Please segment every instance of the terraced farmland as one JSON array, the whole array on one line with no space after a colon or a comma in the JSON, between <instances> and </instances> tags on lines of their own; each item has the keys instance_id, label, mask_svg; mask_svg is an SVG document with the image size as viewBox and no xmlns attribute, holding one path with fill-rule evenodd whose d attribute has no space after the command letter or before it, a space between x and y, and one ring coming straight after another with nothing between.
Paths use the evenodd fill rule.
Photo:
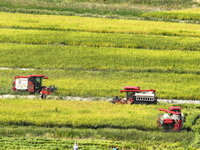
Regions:
<instances>
[{"instance_id":1,"label":"terraced farmland","mask_svg":"<svg viewBox=\"0 0 200 150\"><path fill-rule=\"evenodd\" d=\"M111 149L117 146L121 149L199 149L199 117L199 105L185 104L180 105L185 117L183 131L179 133L163 133L156 123L159 107L167 109L172 104L144 105L114 105L108 102L99 102L97 97L125 96L119 93L120 88L126 85L139 86L143 89L156 89L157 96L161 99L185 99L200 100L199 76L200 72L200 28L198 16L199 8L175 11L153 12L156 6L161 5L161 1L135 1L131 3L120 3L113 4L112 0L107 3L98 2L90 3L86 1L71 2L56 0L40 1L36 0L26 1L18 0L14 2L9 0L1 0L0 5L0 10L5 12L0 12L0 94L26 94L24 93L13 93L11 89L14 76L18 75L41 74L49 76L50 80L44 80L43 85L50 85L55 84L59 89L55 94L59 96L67 95L84 97L91 96L96 97L97 101L92 102L53 100L1 99L0 104L0 148L5 149L71 149L74 143L78 141L80 149L88 150L97 149L101 150ZM175 8L197 4L191 1L171 0L167 2L162 0L163 10L168 6ZM122 19L104 19L109 17ZM161 21L144 21L146 19ZM93 16L91 17L79 17L81 16ZM129 18L138 20L127 20ZM185 24L179 21L184 20ZM145 7L140 6L145 3ZM91 14L97 10L96 14ZM100 18L94 18L95 15ZM134 2L135 6L131 7Z\"/></svg>"},{"instance_id":2,"label":"terraced farmland","mask_svg":"<svg viewBox=\"0 0 200 150\"><path fill-rule=\"evenodd\" d=\"M1 67L47 69L56 69L58 78L53 80L59 87L58 93L82 96L86 95L91 96L113 96L114 91L127 84L132 85L139 85L144 88L153 88L158 90L158 96L161 98L172 98L195 99L199 99L199 90L196 86L194 80L198 81L199 67L199 30L199 25L195 24L185 24L145 21L137 21L110 19L72 17L66 16L57 16L37 15L21 14L1 13L1 39ZM71 69L78 77L84 71L100 71L100 73L92 73L93 77L77 78L73 77L67 80ZM182 75L185 78L179 87L178 82ZM44 73L52 78L56 78L49 72L39 72ZM187 88L183 86L187 84L191 92L187 94ZM175 78L170 84L165 84L165 80L169 81ZM4 89L9 89L10 84L6 83ZM59 69L66 70L65 76ZM114 78L109 75L111 70L115 70L115 72L111 73ZM102 76L106 77L109 81L102 80ZM82 88L76 83L84 83ZM97 84L100 90L94 90ZM2 71L5 76L7 76L6 71ZM124 82L119 82L123 76ZM87 89L91 85L94 89ZM76 86L79 86L79 93ZM165 79L167 73L169 77ZM68 77L64 80L63 76ZM59 84L64 82L64 85ZM33 74L37 72L33 71Z\"/></svg>"},{"instance_id":3,"label":"terraced farmland","mask_svg":"<svg viewBox=\"0 0 200 150\"><path fill-rule=\"evenodd\" d=\"M199 66L200 62L199 45L200 41L199 34L199 24L187 24L160 22L109 19L95 18L88 18L73 16L55 16L5 13L1 12L1 20L0 24L1 28L0 37L1 46L0 48L1 54L0 67L23 68L28 68L37 69L30 73L35 74L39 72L48 76L53 79L51 82L59 86L59 90L57 94L67 94L79 96L114 96L123 85L135 85L144 88L153 88L157 90L159 98L192 99L199 99L199 88L195 83L199 81L198 75L200 70ZM10 89L12 77L6 81L1 81L5 86L1 88L3 94ZM38 69L52 69L57 71L53 74L49 71L41 70L35 71ZM7 76L7 71L1 70L3 76ZM14 75L27 75L29 72L19 73ZM72 78L70 74L75 74ZM81 83L81 87L78 83Z\"/></svg>"}]
</instances>

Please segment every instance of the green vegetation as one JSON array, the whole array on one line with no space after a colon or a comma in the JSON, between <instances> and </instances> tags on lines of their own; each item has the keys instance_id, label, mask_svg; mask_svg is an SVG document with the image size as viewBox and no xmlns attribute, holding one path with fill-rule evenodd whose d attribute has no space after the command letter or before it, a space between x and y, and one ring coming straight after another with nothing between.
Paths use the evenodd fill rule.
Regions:
<instances>
[{"instance_id":1,"label":"green vegetation","mask_svg":"<svg viewBox=\"0 0 200 150\"><path fill-rule=\"evenodd\" d=\"M51 79L43 81L43 85L56 85L58 89L55 94L61 97L66 95L77 96L83 96L112 97L118 95L123 98L125 96L119 93L120 88L126 85L139 86L143 89L156 89L157 96L161 99L191 99L196 100L200 99L199 77L200 71L200 41L199 8L170 11L166 10L187 8L200 5L192 0L65 0L14 0L0 0L0 67L7 67L11 69L0 70L0 94L19 94L23 95L26 93L15 93L11 91L14 76L20 75L39 74L47 75ZM26 100L25 99L0 99L0 149L71 149L75 142L79 142L79 148L85 150L109 150L116 146L123 150L132 149L186 149L195 150L200 147L199 143L200 119L199 105L185 104L180 105L185 117L185 121L182 132L163 133L156 123L159 107L166 109L171 105L167 104L149 105L114 105L108 102L93 101L89 102L56 100ZM140 21L145 20L159 20L161 21ZM180 23L181 20L188 23ZM171 23L175 21L179 23Z\"/></svg>"},{"instance_id":2,"label":"green vegetation","mask_svg":"<svg viewBox=\"0 0 200 150\"><path fill-rule=\"evenodd\" d=\"M42 69L23 72L24 71L1 71L3 77L7 78L9 73L10 79L1 79L2 84L1 93L10 92L11 83L15 75L40 74L48 75L51 79L51 83L59 87L57 94L83 96L113 96L118 95L119 88L125 85L139 85L144 89L156 89L159 98L188 99L199 99L199 89L195 83L198 81L200 57L199 52L199 25L191 24L184 24L147 21L136 21L111 19L89 18L58 16L20 14L2 13L0 25L3 27L0 32L1 52L0 67ZM49 68L51 71L44 71Z\"/></svg>"},{"instance_id":3,"label":"green vegetation","mask_svg":"<svg viewBox=\"0 0 200 150\"><path fill-rule=\"evenodd\" d=\"M53 44L72 45L77 46L100 47L108 47L131 48L144 49L163 50L183 50L200 51L200 37L181 37L169 36L155 35L133 34L127 34L101 33L87 32L69 31L65 31L33 30L11 29L0 29L0 42L5 43L20 43L25 44L23 43L30 44ZM174 33L162 33L164 34L169 35ZM122 54L124 51L122 49ZM182 32L179 33L184 33L184 31ZM133 51L135 50L130 50ZM192 53L191 54L193 57Z\"/></svg>"},{"instance_id":4,"label":"green vegetation","mask_svg":"<svg viewBox=\"0 0 200 150\"><path fill-rule=\"evenodd\" d=\"M77 15L95 17L119 18L134 19L141 17L142 13L156 11L159 9L163 10L178 9L190 7L199 4L190 0L69 0L65 1L57 0L28 0L30 1L22 0L14 0L16 1L8 0L1 0L0 5L0 11L13 12L25 13L38 14L42 14L65 15Z\"/></svg>"},{"instance_id":5,"label":"green vegetation","mask_svg":"<svg viewBox=\"0 0 200 150\"><path fill-rule=\"evenodd\" d=\"M181 36L196 37L200 37L200 26L197 24L183 24L177 23L161 22L149 21L127 20L112 19L98 18L80 17L76 16L65 16L43 15L22 14L14 13L16 14L11 13L7 13L1 12L0 17L1 20L0 25L3 28L10 28L23 29L25 33L27 28L28 29L46 30L53 31L51 30L71 31L89 32L104 33L113 33L117 34L121 33L125 34L148 34L153 35L174 36Z\"/></svg>"},{"instance_id":6,"label":"green vegetation","mask_svg":"<svg viewBox=\"0 0 200 150\"><path fill-rule=\"evenodd\" d=\"M113 106L113 104L108 102L97 102L63 101L53 100L49 101L25 100L9 100L1 100L1 107L0 111L1 117L0 121L1 125L7 125L30 126L37 126L52 127L56 126L61 127L84 128L103 128L107 127L124 129L125 128L134 128L144 130L157 130L156 122L154 120L157 116L158 107L152 106L145 107L141 105L141 106L134 105L136 106L126 105L128 106L117 105ZM144 124L142 120L148 120L149 118L148 124ZM143 110L143 116L138 117L139 113ZM151 111L151 117L149 115Z\"/></svg>"},{"instance_id":7,"label":"green vegetation","mask_svg":"<svg viewBox=\"0 0 200 150\"><path fill-rule=\"evenodd\" d=\"M200 144L191 142L199 137L191 132L184 131L180 133L171 133L153 132L141 131L133 129L129 129L125 130L121 129L113 129L109 128L101 129L82 129L60 128L53 128L15 127L7 127L0 130L4 137L0 138L0 142L1 148L6 149L28 149L72 149L74 143L78 141L79 149L90 150L96 149L101 150L109 150L117 146L122 150L135 149L172 149L177 148L181 149L188 148L193 149L197 149Z\"/></svg>"},{"instance_id":8,"label":"green vegetation","mask_svg":"<svg viewBox=\"0 0 200 150\"><path fill-rule=\"evenodd\" d=\"M159 107L166 109L171 105L167 104L149 105L150 106L142 105L114 105L108 102L92 102L74 101L52 100L47 101L41 100L1 99L0 102L0 121L1 125L0 132L3 137L0 138L1 148L29 148L34 147L38 149L44 149L50 147L53 149L70 149L76 141L79 143L79 148L84 149L91 149L95 148L102 149L109 149L117 145L121 149L171 149L178 148L183 149L188 148L195 149L199 147L198 138L198 129L194 127L199 124L194 123L198 118L198 116L194 117L196 113L199 113L199 105L192 105L188 104L180 105L185 116L184 130L179 133L175 132L169 133L163 133L160 128L157 127L156 120L158 114L163 112L158 111ZM66 126L72 126L77 128L66 128Z\"/></svg>"},{"instance_id":9,"label":"green vegetation","mask_svg":"<svg viewBox=\"0 0 200 150\"><path fill-rule=\"evenodd\" d=\"M178 10L174 11L163 11L159 12L143 13L145 14L141 15L147 19L158 19L169 20L167 21L171 20L175 20L174 21L178 20L182 20L186 22L188 22L199 23L200 19L200 8L195 8L191 9L187 9L176 11Z\"/></svg>"},{"instance_id":10,"label":"green vegetation","mask_svg":"<svg viewBox=\"0 0 200 150\"><path fill-rule=\"evenodd\" d=\"M125 48L99 47L93 48L95 47L74 46L52 45L41 45L19 44L12 44L2 43L0 50L2 55L0 57L0 63L2 67L30 68L53 69L85 69L106 70L131 71L144 70L145 72L149 72L153 71L157 72L166 72L171 70L173 72L179 71L185 73L199 74L199 65L198 67L199 52L191 51L193 52L183 51L174 51L168 50L162 51L158 50L132 49ZM36 54L41 54L34 57L28 57ZM15 57L17 53L18 57Z\"/></svg>"},{"instance_id":11,"label":"green vegetation","mask_svg":"<svg viewBox=\"0 0 200 150\"><path fill-rule=\"evenodd\" d=\"M135 71L131 71L122 70L124 71L112 70L105 71L93 70L85 70L72 68L71 70L70 67L67 71L61 70L48 70L43 69L26 71L14 70L5 70L0 72L1 76L0 81L2 85L0 89L2 93L11 93L11 84L14 80L14 76L18 75L37 74L44 74L49 76L50 80L44 80L43 85L55 85L60 88L56 93L56 95L88 96L113 97L117 95L123 97L126 95L120 93L120 88L126 85L140 85L144 89L156 89L157 96L161 99L200 99L199 94L199 89L198 84L193 85L199 80L199 74L193 74L177 73L171 73L170 70L163 73L162 70L143 70L135 69Z\"/></svg>"},{"instance_id":12,"label":"green vegetation","mask_svg":"<svg viewBox=\"0 0 200 150\"><path fill-rule=\"evenodd\" d=\"M169 105L165 104L153 105L113 105L112 103L108 102L93 101L93 102L74 101L52 100L47 101L43 100L32 100L10 99L1 99L0 102L0 122L2 126L28 126L51 127L61 127L84 128L103 128L134 129L141 130L154 131L158 130L157 124L155 120L158 114L158 108L168 109ZM195 127L195 126L198 121L196 121L200 116L195 114L199 113L198 106L191 105L187 105L181 105L183 112L186 117L184 128L190 130L196 131L200 130ZM188 111L192 109L192 111Z\"/></svg>"}]
</instances>

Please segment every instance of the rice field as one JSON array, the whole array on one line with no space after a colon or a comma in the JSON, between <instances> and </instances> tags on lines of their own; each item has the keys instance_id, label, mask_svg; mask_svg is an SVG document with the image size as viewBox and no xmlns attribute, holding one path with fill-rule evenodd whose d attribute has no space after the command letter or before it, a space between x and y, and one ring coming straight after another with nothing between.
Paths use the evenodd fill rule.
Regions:
<instances>
[{"instance_id":1,"label":"rice field","mask_svg":"<svg viewBox=\"0 0 200 150\"><path fill-rule=\"evenodd\" d=\"M128 20L113 19L95 18L86 17L70 16L41 15L25 14L15 13L8 13L0 12L0 26L4 28L34 29L47 30L59 30L70 31L68 30L82 31L102 33L121 33L138 34L138 33L142 34L169 35L179 36L183 36L200 37L200 28L198 24L184 24L165 22L148 21Z\"/></svg>"},{"instance_id":2,"label":"rice field","mask_svg":"<svg viewBox=\"0 0 200 150\"><path fill-rule=\"evenodd\" d=\"M163 133L157 126L156 121L159 113L158 108L168 109L171 104L146 105L117 105L107 102L98 101L98 97L111 97L116 96L125 97L119 91L125 85L139 86L143 89L156 89L157 96L161 99L185 99L200 100L199 80L200 64L199 44L200 40L199 12L199 8L169 12L160 12L150 13L153 7L149 8L145 7L138 10L138 5L134 7L128 7L124 4L107 5L103 3L93 3L89 6L87 1L70 4L66 1L59 5L59 0L38 1L34 0L28 1L18 0L14 3L8 0L1 0L0 5L0 11L20 12L12 13L0 12L0 94L18 94L22 95L26 93L13 93L11 89L14 76L20 75L41 74L49 76L49 80L44 80L43 85L55 85L59 88L54 95L63 96L67 95L84 97L91 96L96 97L97 101L86 102L82 101L10 99L0 99L0 149L71 149L74 143L78 141L80 149L89 150L95 149L104 150L118 146L121 150L134 149L188 149L195 150L199 148L199 126L200 122L199 115L199 105L185 104L180 105L185 117L183 131L179 133ZM133 18L141 16L145 12L149 12L142 16L169 19L194 20L193 24L170 22L115 19L124 16ZM160 1L144 1L148 5L161 5ZM177 0L173 7L182 7L183 1ZM131 3L140 4L144 2L139 0ZM93 17L80 17L76 14L80 14ZM169 6L163 0L163 7ZM98 9L96 15L91 13ZM168 1L170 5L176 1ZM184 1L184 5L192 2ZM95 15L104 18L94 18ZM114 19L105 19L109 16Z\"/></svg>"},{"instance_id":3,"label":"rice field","mask_svg":"<svg viewBox=\"0 0 200 150\"><path fill-rule=\"evenodd\" d=\"M200 19L200 8L198 7L196 8L192 8L180 10L168 11L155 12L147 13L146 13L141 16L148 18L160 18L164 20L171 19L178 20L182 20L186 22L194 22L199 23Z\"/></svg>"},{"instance_id":4,"label":"rice field","mask_svg":"<svg viewBox=\"0 0 200 150\"><path fill-rule=\"evenodd\" d=\"M17 73L13 70L7 71L1 70L2 77L6 77L12 74L9 80L2 78L1 83L5 86L0 87L2 93L9 92L14 76L19 75L36 74L36 73L48 75L51 79L51 82L60 88L56 94L80 96L113 96L117 95L120 88L125 85L133 85L140 86L145 89L152 88L157 90L158 98L187 99L199 99L199 91L198 84L199 80L198 75L200 70L199 66L200 62L199 45L199 24L187 24L160 22L110 19L69 16L18 14L5 13L1 12L0 31L0 50L1 54L0 67L21 68L26 68L37 69L32 71L17 71ZM50 71L44 70L49 69Z\"/></svg>"},{"instance_id":5,"label":"rice field","mask_svg":"<svg viewBox=\"0 0 200 150\"><path fill-rule=\"evenodd\" d=\"M160 70L164 72L168 70L179 70L185 72L191 73L196 71L196 74L198 74L199 68L199 52L193 51L185 51L163 50L165 51L157 50L134 49L128 48L99 47L72 46L54 45L44 45L22 44L15 44L1 43L0 52L1 50L0 62L0 66L5 67L27 68L56 69L70 69L74 68L85 69L108 70L137 70Z\"/></svg>"},{"instance_id":6,"label":"rice field","mask_svg":"<svg viewBox=\"0 0 200 150\"><path fill-rule=\"evenodd\" d=\"M54 100L37 100L15 99L0 99L0 111L1 113L0 122L2 126L26 126L49 127L62 127L79 128L98 129L105 128L128 129L134 129L146 131L153 131L162 130L157 127L156 117L157 119L158 114L163 113L158 111L158 108L162 108L168 110L169 104L147 105L115 105L109 102L95 101L76 101ZM198 104L197 106L190 104L186 104L184 105L180 105L185 118L184 117L185 122L183 128L188 130L199 131L199 120L198 122L199 115Z\"/></svg>"},{"instance_id":7,"label":"rice field","mask_svg":"<svg viewBox=\"0 0 200 150\"><path fill-rule=\"evenodd\" d=\"M180 74L168 72L164 73L151 70L147 73L146 70L138 70L138 72L126 71L92 71L83 70L76 68L78 69L67 70L69 71L59 70L42 70L44 69L26 71L18 70L7 70L1 71L1 77L0 82L2 86L0 89L2 93L7 93L16 94L11 92L12 83L14 80L14 76L18 75L37 74L45 74L51 79L47 80L43 80L43 85L49 86L50 85L55 85L60 89L54 94L64 96L62 95L79 96L87 96L108 97L112 97L117 96L124 97L125 95L119 92L122 87L128 85L139 85L143 89L156 89L157 96L161 99L188 99L199 100L199 88L198 84L194 84L199 80L199 75L191 74ZM17 94L23 94L22 92Z\"/></svg>"},{"instance_id":8,"label":"rice field","mask_svg":"<svg viewBox=\"0 0 200 150\"><path fill-rule=\"evenodd\" d=\"M86 32L70 31L66 31L36 30L12 29L2 28L0 31L0 43L15 43L24 44L51 45L55 44L58 45L67 45L80 46L97 47L128 48L144 49L161 50L177 50L188 51L186 50L193 51L200 51L200 37L185 37L169 36L166 31L166 36L160 35L155 35L133 34L127 34L123 33L119 34L111 33L102 33ZM184 32L183 30L179 32Z\"/></svg>"},{"instance_id":9,"label":"rice field","mask_svg":"<svg viewBox=\"0 0 200 150\"><path fill-rule=\"evenodd\" d=\"M182 132L178 133L177 132L163 133L157 126L156 120L158 114L163 113L158 111L159 107L166 109L171 105L167 104L149 105L115 105L111 103L98 101L94 102L73 101L55 100L42 100L12 99L0 99L0 121L1 125L0 132L2 136L0 139L1 148L6 149L33 149L70 149L76 141L79 143L79 148L84 149L110 149L117 146L121 149L125 150L128 149L172 149L176 148L183 149L187 148L196 149L200 146L198 142L199 138L198 134L199 128L195 128L199 125L198 119L199 115L198 105L185 104L181 105L185 118L184 128Z\"/></svg>"}]
</instances>

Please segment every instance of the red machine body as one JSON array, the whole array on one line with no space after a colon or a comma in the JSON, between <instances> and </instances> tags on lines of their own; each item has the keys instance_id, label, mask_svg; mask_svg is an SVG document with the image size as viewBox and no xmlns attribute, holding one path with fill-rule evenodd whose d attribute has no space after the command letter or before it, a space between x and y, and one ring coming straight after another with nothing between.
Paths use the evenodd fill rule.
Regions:
<instances>
[{"instance_id":1,"label":"red machine body","mask_svg":"<svg viewBox=\"0 0 200 150\"><path fill-rule=\"evenodd\" d=\"M120 98L117 96L113 98L113 100L109 101L115 104L157 104L157 99L158 99L155 93L157 91L153 89L147 90L141 90L140 87L132 86L125 86L123 90L120 90L121 93L125 92L126 94L126 98Z\"/></svg>"},{"instance_id":2,"label":"red machine body","mask_svg":"<svg viewBox=\"0 0 200 150\"><path fill-rule=\"evenodd\" d=\"M13 91L28 92L33 93L31 94L37 93L41 93L41 99L46 98L46 95L53 94L53 93L57 88L56 89L55 85L51 85L47 88L46 86L42 86L42 80L45 79L50 79L46 76L42 75L30 75L26 76L15 76L14 79L15 79L13 83Z\"/></svg>"},{"instance_id":3,"label":"red machine body","mask_svg":"<svg viewBox=\"0 0 200 150\"><path fill-rule=\"evenodd\" d=\"M168 113L170 114L159 114L158 117L157 124L158 122L158 127L162 127L162 128L164 132L169 131L180 131L182 130L184 118L183 117L183 113L181 113L181 107L169 107L169 110L164 110L166 109L159 108L159 111L163 111Z\"/></svg>"}]
</instances>

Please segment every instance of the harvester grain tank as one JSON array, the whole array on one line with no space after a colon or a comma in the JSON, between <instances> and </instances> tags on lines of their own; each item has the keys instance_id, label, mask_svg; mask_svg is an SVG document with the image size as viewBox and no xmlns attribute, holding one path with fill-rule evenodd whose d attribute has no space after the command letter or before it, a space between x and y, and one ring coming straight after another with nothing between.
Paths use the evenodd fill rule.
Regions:
<instances>
[{"instance_id":1,"label":"harvester grain tank","mask_svg":"<svg viewBox=\"0 0 200 150\"><path fill-rule=\"evenodd\" d=\"M123 93L123 92L126 93L126 98L121 98L117 96L113 98L110 102L114 103L115 104L157 104L157 99L158 99L155 93L157 91L153 89L147 90L141 90L140 87L132 86L125 86L123 91L122 89L120 92Z\"/></svg>"},{"instance_id":2,"label":"harvester grain tank","mask_svg":"<svg viewBox=\"0 0 200 150\"><path fill-rule=\"evenodd\" d=\"M26 76L15 76L14 79L15 79L13 83L13 91L28 92L32 94L36 93L40 93L41 94L41 98L44 99L46 98L46 95L53 94L56 89L57 91L57 87L54 86L56 85L51 85L47 88L46 86L42 86L42 80L45 79L50 79L46 76L42 75L30 75Z\"/></svg>"},{"instance_id":3,"label":"harvester grain tank","mask_svg":"<svg viewBox=\"0 0 200 150\"><path fill-rule=\"evenodd\" d=\"M181 114L181 107L169 107L169 110L164 110L166 109L159 108L159 111L163 111L168 113L163 114L159 114L158 117L157 124L158 122L158 127L162 127L162 128L164 132L171 131L181 131L183 126L184 116L182 112Z\"/></svg>"}]
</instances>

